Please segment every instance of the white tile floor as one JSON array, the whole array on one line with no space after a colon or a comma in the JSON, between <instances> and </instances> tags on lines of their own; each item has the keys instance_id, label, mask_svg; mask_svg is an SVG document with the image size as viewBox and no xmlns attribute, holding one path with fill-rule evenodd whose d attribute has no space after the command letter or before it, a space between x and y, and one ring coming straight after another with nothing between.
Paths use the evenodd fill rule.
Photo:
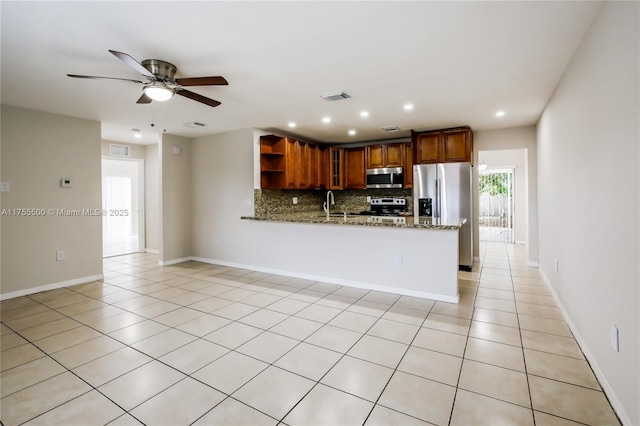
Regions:
<instances>
[{"instance_id":1,"label":"white tile floor","mask_svg":"<svg viewBox=\"0 0 640 426\"><path fill-rule=\"evenodd\" d=\"M22 424L71 425L257 425L261 424L368 425L521 425L620 424L537 270L526 266L526 254L522 246L482 243L482 261L472 273L460 272L461 303L457 305L194 262L160 268L154 255L136 254L104 259L105 280L1 302L1 382L0 419L5 426Z\"/></svg>"}]
</instances>

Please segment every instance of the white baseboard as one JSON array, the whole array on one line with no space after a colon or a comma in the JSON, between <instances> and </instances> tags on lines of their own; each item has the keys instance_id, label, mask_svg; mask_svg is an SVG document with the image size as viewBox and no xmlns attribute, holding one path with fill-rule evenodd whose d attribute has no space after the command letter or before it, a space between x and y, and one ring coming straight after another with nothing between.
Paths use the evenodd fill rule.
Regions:
<instances>
[{"instance_id":1,"label":"white baseboard","mask_svg":"<svg viewBox=\"0 0 640 426\"><path fill-rule=\"evenodd\" d=\"M526 245L526 242L524 241L515 241L514 244L521 245Z\"/></svg>"},{"instance_id":2,"label":"white baseboard","mask_svg":"<svg viewBox=\"0 0 640 426\"><path fill-rule=\"evenodd\" d=\"M0 294L0 300L6 300L14 298L37 293L75 285L82 284L103 279L103 274L102 274L79 278L71 280L55 283L45 285L22 290L4 294Z\"/></svg>"},{"instance_id":3,"label":"white baseboard","mask_svg":"<svg viewBox=\"0 0 640 426\"><path fill-rule=\"evenodd\" d=\"M146 253L155 254L160 254L160 251L157 249L146 248L145 251Z\"/></svg>"},{"instance_id":4,"label":"white baseboard","mask_svg":"<svg viewBox=\"0 0 640 426\"><path fill-rule=\"evenodd\" d=\"M348 280L332 277L322 276L275 269L218 260L196 257L192 257L191 260L205 263L251 270L261 272L311 280L351 287L397 294L452 303L459 303L459 294L455 296L447 296L413 290L387 286L378 285L356 281Z\"/></svg>"},{"instance_id":5,"label":"white baseboard","mask_svg":"<svg viewBox=\"0 0 640 426\"><path fill-rule=\"evenodd\" d=\"M614 410L619 417L623 425L630 425L632 424L615 393L609 384L604 374L598 365L595 358L591 353L589 349L565 308L550 281L541 267L539 271L560 310L574 337L590 365L602 387Z\"/></svg>"},{"instance_id":6,"label":"white baseboard","mask_svg":"<svg viewBox=\"0 0 640 426\"><path fill-rule=\"evenodd\" d=\"M528 266L536 268L539 268L539 266L538 262L534 261L528 261L527 264Z\"/></svg>"},{"instance_id":7,"label":"white baseboard","mask_svg":"<svg viewBox=\"0 0 640 426\"><path fill-rule=\"evenodd\" d=\"M195 258L189 257L185 257L183 258L175 259L164 261L160 260L159 263L160 266L168 266L193 260Z\"/></svg>"}]
</instances>

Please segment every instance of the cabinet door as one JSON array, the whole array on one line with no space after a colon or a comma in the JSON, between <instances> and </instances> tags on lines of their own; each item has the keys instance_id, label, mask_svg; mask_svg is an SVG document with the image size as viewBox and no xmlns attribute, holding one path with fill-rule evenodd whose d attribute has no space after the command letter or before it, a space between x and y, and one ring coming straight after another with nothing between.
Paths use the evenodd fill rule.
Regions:
<instances>
[{"instance_id":1,"label":"cabinet door","mask_svg":"<svg viewBox=\"0 0 640 426\"><path fill-rule=\"evenodd\" d=\"M343 160L344 151L343 148L337 148L329 147L328 152L329 157L328 160L329 171L328 178L328 185L329 189L343 189L343 181L344 177L343 168L344 167Z\"/></svg>"},{"instance_id":2,"label":"cabinet door","mask_svg":"<svg viewBox=\"0 0 640 426\"><path fill-rule=\"evenodd\" d=\"M400 143L394 143L392 144L388 144L385 146L386 150L386 156L385 163L384 167L402 167L404 164L404 153L405 149L404 144Z\"/></svg>"},{"instance_id":3,"label":"cabinet door","mask_svg":"<svg viewBox=\"0 0 640 426\"><path fill-rule=\"evenodd\" d=\"M306 189L308 186L308 167L309 153L308 144L298 141L297 146L296 170L295 174L296 188L301 189Z\"/></svg>"},{"instance_id":4,"label":"cabinet door","mask_svg":"<svg viewBox=\"0 0 640 426\"><path fill-rule=\"evenodd\" d=\"M317 169L317 146L313 145L308 145L308 156L307 168L308 184L308 188L313 189L318 188Z\"/></svg>"},{"instance_id":5,"label":"cabinet door","mask_svg":"<svg viewBox=\"0 0 640 426\"><path fill-rule=\"evenodd\" d=\"M318 185L318 188L328 188L328 184L329 180L328 177L329 173L328 152L330 150L319 147L316 147L316 177Z\"/></svg>"},{"instance_id":6,"label":"cabinet door","mask_svg":"<svg viewBox=\"0 0 640 426\"><path fill-rule=\"evenodd\" d=\"M403 167L404 179L404 188L412 188L413 172L413 165L412 144L410 143L405 143L404 150L405 155Z\"/></svg>"},{"instance_id":7,"label":"cabinet door","mask_svg":"<svg viewBox=\"0 0 640 426\"><path fill-rule=\"evenodd\" d=\"M468 130L459 130L457 131L447 131L443 132L443 162L466 162L471 161L471 143Z\"/></svg>"},{"instance_id":8,"label":"cabinet door","mask_svg":"<svg viewBox=\"0 0 640 426\"><path fill-rule=\"evenodd\" d=\"M440 148L441 132L431 132L427 133L419 133L415 134L414 144L415 154L414 162L417 164L430 164L442 162L440 155Z\"/></svg>"},{"instance_id":9,"label":"cabinet door","mask_svg":"<svg viewBox=\"0 0 640 426\"><path fill-rule=\"evenodd\" d=\"M366 147L366 152L367 156L366 167L369 168L381 168L386 166L385 151L385 145L372 145Z\"/></svg>"},{"instance_id":10,"label":"cabinet door","mask_svg":"<svg viewBox=\"0 0 640 426\"><path fill-rule=\"evenodd\" d=\"M344 189L366 189L365 158L365 147L360 148L354 148L344 149L345 174Z\"/></svg>"},{"instance_id":11,"label":"cabinet door","mask_svg":"<svg viewBox=\"0 0 640 426\"><path fill-rule=\"evenodd\" d=\"M285 163L285 187L291 189L297 188L296 181L296 172L298 161L298 144L295 139L287 138L286 140Z\"/></svg>"}]
</instances>

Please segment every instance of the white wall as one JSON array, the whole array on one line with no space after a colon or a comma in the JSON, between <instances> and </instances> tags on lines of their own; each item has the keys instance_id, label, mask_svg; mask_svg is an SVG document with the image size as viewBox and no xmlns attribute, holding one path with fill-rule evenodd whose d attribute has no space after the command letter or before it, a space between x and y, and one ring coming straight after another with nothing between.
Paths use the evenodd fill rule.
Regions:
<instances>
[{"instance_id":1,"label":"white wall","mask_svg":"<svg viewBox=\"0 0 640 426\"><path fill-rule=\"evenodd\" d=\"M1 193L2 209L18 209L22 208L79 210L86 209L101 209L100 123L96 122L2 105L1 113L2 181L10 182L12 191ZM88 281L102 276L102 220L100 216L64 216L54 212L40 217L7 216L1 217L2 237L2 282L1 297L12 297L53 287ZM72 180L73 188L62 188L59 181L64 177ZM65 261L56 261L57 250L65 250Z\"/></svg>"},{"instance_id":2,"label":"white wall","mask_svg":"<svg viewBox=\"0 0 640 426\"><path fill-rule=\"evenodd\" d=\"M631 425L640 425L640 346L639 260L640 256L639 163L640 117L639 101L639 2L604 2L599 12L565 72L538 124L538 165L540 265L564 309L576 336L624 423ZM610 342L610 328L613 323L620 329L620 352L614 352ZM559 272L554 272L554 259L559 259Z\"/></svg>"},{"instance_id":3,"label":"white wall","mask_svg":"<svg viewBox=\"0 0 640 426\"><path fill-rule=\"evenodd\" d=\"M169 263L192 256L192 180L191 176L192 166L192 148L190 139L172 135L164 134L160 143L159 157L161 168L160 206L161 242L160 253L160 262ZM181 152L176 155L172 153L172 147L178 147Z\"/></svg>"},{"instance_id":4,"label":"white wall","mask_svg":"<svg viewBox=\"0 0 640 426\"><path fill-rule=\"evenodd\" d=\"M474 200L478 200L478 182L477 167L479 161L478 151L486 151L512 149L524 149L526 153L527 186L526 190L527 196L527 211L525 216L528 220L525 226L526 238L530 264L534 266L538 265L538 209L537 180L536 129L534 125L524 127L510 128L495 130L474 132L474 156L475 162L473 182L473 194ZM478 204L474 202L474 256L479 256Z\"/></svg>"},{"instance_id":5,"label":"white wall","mask_svg":"<svg viewBox=\"0 0 640 426\"><path fill-rule=\"evenodd\" d=\"M527 244L528 202L527 179L527 152L523 149L511 149L504 150L480 151L478 157L478 163L487 165L489 171L506 167L514 167L513 186L513 222L514 241L519 244Z\"/></svg>"}]
</instances>

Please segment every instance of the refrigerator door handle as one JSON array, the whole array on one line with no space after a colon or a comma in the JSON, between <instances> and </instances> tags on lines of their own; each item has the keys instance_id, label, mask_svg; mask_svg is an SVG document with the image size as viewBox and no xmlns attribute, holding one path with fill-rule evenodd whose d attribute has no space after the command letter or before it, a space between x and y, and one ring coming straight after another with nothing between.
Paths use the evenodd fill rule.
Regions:
<instances>
[{"instance_id":1,"label":"refrigerator door handle","mask_svg":"<svg viewBox=\"0 0 640 426\"><path fill-rule=\"evenodd\" d=\"M440 208L439 204L440 200L439 179L435 179L435 205L434 210L432 216L435 217L439 217Z\"/></svg>"}]
</instances>

